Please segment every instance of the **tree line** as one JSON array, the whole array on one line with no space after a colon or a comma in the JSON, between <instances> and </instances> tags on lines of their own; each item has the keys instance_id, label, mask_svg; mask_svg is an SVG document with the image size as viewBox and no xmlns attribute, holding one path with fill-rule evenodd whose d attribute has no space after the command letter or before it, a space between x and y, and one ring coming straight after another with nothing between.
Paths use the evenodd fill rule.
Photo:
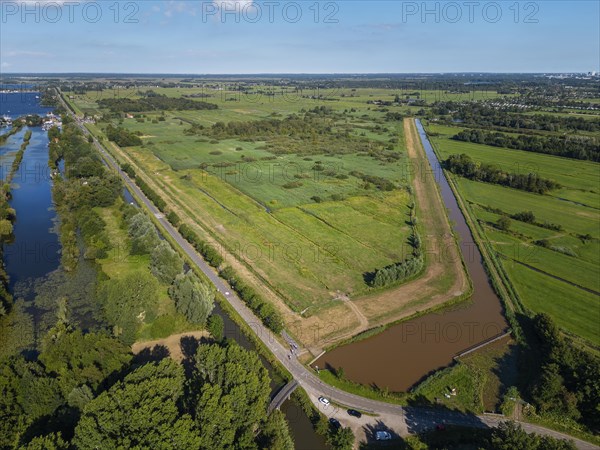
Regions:
<instances>
[{"instance_id":1,"label":"tree line","mask_svg":"<svg viewBox=\"0 0 600 450\"><path fill-rule=\"evenodd\" d=\"M467 154L453 154L443 161L443 167L453 173L471 180L497 184L517 189L540 194L544 194L552 190L560 188L560 184L552 180L543 178L538 175L533 173L523 174L512 173L504 171L496 165L476 162Z\"/></svg>"},{"instance_id":2,"label":"tree line","mask_svg":"<svg viewBox=\"0 0 600 450\"><path fill-rule=\"evenodd\" d=\"M180 110L214 110L219 108L216 104L182 98L174 98L158 95L137 99L128 98L106 99L102 99L97 102L99 106L108 109L114 113L127 113L153 111Z\"/></svg>"},{"instance_id":3,"label":"tree line","mask_svg":"<svg viewBox=\"0 0 600 450\"><path fill-rule=\"evenodd\" d=\"M452 139L459 141L468 142L506 148L523 150L531 152L546 154L582 160L600 161L600 145L596 139L580 136L559 136L543 137L531 135L526 135L510 136L503 133L486 131L479 129L465 129L453 136Z\"/></svg>"},{"instance_id":4,"label":"tree line","mask_svg":"<svg viewBox=\"0 0 600 450\"><path fill-rule=\"evenodd\" d=\"M247 305L261 320L267 328L278 334L283 330L284 323L280 313L273 305L265 301L249 286L236 275L232 268L228 266L222 269L219 273L222 278L225 279Z\"/></svg>"},{"instance_id":5,"label":"tree line","mask_svg":"<svg viewBox=\"0 0 600 450\"><path fill-rule=\"evenodd\" d=\"M438 102L432 106L432 111L436 114L446 115L451 114L454 119L459 120L467 124L490 128L495 127L510 128L516 130L535 130L557 132L587 131L591 132L600 131L600 124L596 121L575 116L569 117L546 114L534 114L528 115L520 114L516 108L512 110L509 108L499 109L484 103L476 102L461 103L453 102Z\"/></svg>"}]
</instances>

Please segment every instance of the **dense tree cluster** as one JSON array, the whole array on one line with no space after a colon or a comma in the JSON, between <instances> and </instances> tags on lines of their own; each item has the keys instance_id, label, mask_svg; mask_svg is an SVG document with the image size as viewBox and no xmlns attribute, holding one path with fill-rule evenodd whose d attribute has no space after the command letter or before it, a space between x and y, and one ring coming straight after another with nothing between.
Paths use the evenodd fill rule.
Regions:
<instances>
[{"instance_id":1,"label":"dense tree cluster","mask_svg":"<svg viewBox=\"0 0 600 450\"><path fill-rule=\"evenodd\" d=\"M99 106L109 109L115 113L125 113L176 110L214 110L219 108L216 104L182 98L175 98L159 95L149 95L144 98L136 99L129 98L107 99L102 99L98 101Z\"/></svg>"},{"instance_id":2,"label":"dense tree cluster","mask_svg":"<svg viewBox=\"0 0 600 450\"><path fill-rule=\"evenodd\" d=\"M497 184L517 189L540 194L544 194L552 190L560 188L560 184L552 180L543 178L534 173L524 174L511 173L503 171L500 167L490 164L480 163L474 162L469 155L463 154L452 154L443 163L444 168L453 173L471 180Z\"/></svg>"},{"instance_id":3,"label":"dense tree cluster","mask_svg":"<svg viewBox=\"0 0 600 450\"><path fill-rule=\"evenodd\" d=\"M109 124L105 131L106 135L109 140L114 142L121 147L127 147L138 146L142 145L142 141L138 135L131 132L121 127L115 127Z\"/></svg>"},{"instance_id":4,"label":"dense tree cluster","mask_svg":"<svg viewBox=\"0 0 600 450\"><path fill-rule=\"evenodd\" d=\"M46 336L39 360L28 360L19 355L0 359L0 447L8 449L21 448L47 450L114 448L147 449L221 449L228 448L293 450L293 443L285 420L279 411L267 415L271 380L256 354L243 349L234 343L200 345L195 353L188 355L188 370L168 358L139 365L133 363L131 351L116 340L101 333L86 333L71 329L68 324L60 323Z\"/></svg>"},{"instance_id":5,"label":"dense tree cluster","mask_svg":"<svg viewBox=\"0 0 600 450\"><path fill-rule=\"evenodd\" d=\"M424 261L422 255L420 254L399 263L390 265L376 270L370 281L370 286L378 288L383 287L398 283L414 276L422 270Z\"/></svg>"},{"instance_id":6,"label":"dense tree cluster","mask_svg":"<svg viewBox=\"0 0 600 450\"><path fill-rule=\"evenodd\" d=\"M359 171L351 171L349 174L360 179L363 181L363 187L368 190L371 186L375 186L378 190L385 191L394 191L397 187L394 183L387 179L379 176L369 175Z\"/></svg>"},{"instance_id":7,"label":"dense tree cluster","mask_svg":"<svg viewBox=\"0 0 600 450\"><path fill-rule=\"evenodd\" d=\"M151 200L154 204L159 210L165 212L167 205L160 195L155 192L146 182L139 177L135 178L137 186L139 187L149 200ZM131 168L130 171L134 171Z\"/></svg>"},{"instance_id":8,"label":"dense tree cluster","mask_svg":"<svg viewBox=\"0 0 600 450\"><path fill-rule=\"evenodd\" d=\"M480 129L468 129L460 132L453 136L452 139L465 142L469 142L513 149L517 149L532 152L572 158L582 160L600 161L600 145L597 139L583 136L559 136L543 137L523 134L516 136L511 136L505 133L485 131Z\"/></svg>"},{"instance_id":9,"label":"dense tree cluster","mask_svg":"<svg viewBox=\"0 0 600 450\"><path fill-rule=\"evenodd\" d=\"M536 350L541 355L541 363L538 378L530 385L527 393L531 398L539 413L551 416L560 421L567 419L574 420L587 426L591 432L596 433L600 430L600 417L598 410L600 403L600 358L575 346L562 336L553 320L547 314L540 314L534 318L534 328L537 341L534 345Z\"/></svg>"}]
</instances>

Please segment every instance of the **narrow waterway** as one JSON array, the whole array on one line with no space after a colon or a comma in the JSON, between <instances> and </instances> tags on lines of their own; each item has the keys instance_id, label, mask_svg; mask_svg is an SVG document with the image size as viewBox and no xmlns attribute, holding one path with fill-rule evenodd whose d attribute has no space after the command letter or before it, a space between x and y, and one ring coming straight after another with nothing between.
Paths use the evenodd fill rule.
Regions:
<instances>
[{"instance_id":1,"label":"narrow waterway","mask_svg":"<svg viewBox=\"0 0 600 450\"><path fill-rule=\"evenodd\" d=\"M52 185L51 172L48 166L48 135L39 127L31 128L32 136L20 166L13 179L11 206L16 212L17 219L14 224L12 241L4 245L4 263L10 279L9 290L14 293L16 286L46 277L60 267L60 241L56 229L57 218L52 197ZM316 450L327 449L324 439L315 433L309 420L300 408L288 400L281 409L288 420L297 449ZM16 117L15 113L43 115L51 109L41 107L35 93L0 94L0 113ZM24 135L29 128L23 128L0 147L1 178L3 179L10 169L15 155L22 143ZM255 350L254 346L240 329L217 304L214 311L224 319L224 333L227 338L234 340L246 349ZM125 202L137 205L136 201L129 191L124 187L123 194ZM271 386L273 397L283 385L283 381L273 380ZM273 369L266 359L261 358L263 363L273 377ZM64 174L64 161L59 164L59 171ZM33 295L33 291L27 290L29 296ZM9 131L6 127L1 133Z\"/></svg>"},{"instance_id":2,"label":"narrow waterway","mask_svg":"<svg viewBox=\"0 0 600 450\"><path fill-rule=\"evenodd\" d=\"M437 313L430 313L394 326L371 338L339 347L324 355L315 363L320 368L336 369L342 367L346 378L352 381L395 392L406 391L432 372L451 364L454 356L468 348L499 334L507 329L500 300L493 290L484 268L482 258L467 224L421 123L417 120L417 129L456 235L458 236L463 257L473 284L472 300Z\"/></svg>"},{"instance_id":3,"label":"narrow waterway","mask_svg":"<svg viewBox=\"0 0 600 450\"><path fill-rule=\"evenodd\" d=\"M54 209L52 197L52 182L48 165L48 134L39 127L29 129L32 133L31 140L25 152L20 166L13 178L10 205L17 212L13 230L14 240L4 247L4 261L10 280L9 288L12 292L18 283L43 277L58 268L60 264L60 243L55 228L56 213ZM20 145L27 127L12 136L7 144L9 148Z\"/></svg>"}]
</instances>

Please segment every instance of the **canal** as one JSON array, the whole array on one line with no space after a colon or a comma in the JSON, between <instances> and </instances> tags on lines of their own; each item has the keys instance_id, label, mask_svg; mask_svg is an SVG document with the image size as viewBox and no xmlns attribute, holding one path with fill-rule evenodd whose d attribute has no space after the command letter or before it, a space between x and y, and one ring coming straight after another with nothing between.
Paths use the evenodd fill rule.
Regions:
<instances>
[{"instance_id":1,"label":"canal","mask_svg":"<svg viewBox=\"0 0 600 450\"><path fill-rule=\"evenodd\" d=\"M442 311L427 314L392 326L381 333L370 338L339 347L322 356L316 363L321 368L344 368L344 376L351 381L395 392L406 391L433 372L451 364L454 356L466 349L501 333L507 329L501 302L492 287L486 273L481 255L425 131L418 119L416 124L419 135L454 230L458 238L464 261L473 285L472 299Z\"/></svg>"},{"instance_id":2,"label":"canal","mask_svg":"<svg viewBox=\"0 0 600 450\"><path fill-rule=\"evenodd\" d=\"M25 284L29 285L48 276L60 268L60 241L57 232L57 217L52 197L52 181L48 164L48 135L39 127L25 128L8 138L7 142L0 147L0 164L2 164L2 178L10 169L14 156L22 143L25 132L30 129L32 136L20 166L13 179L11 206L16 212L12 241L4 245L4 263L10 279L9 289L14 292L16 287ZM283 405L282 410L288 420L297 450L316 450L327 449L323 438L315 433L308 418L298 406L289 400ZM45 115L51 109L40 107L35 93L2 94L0 105L0 115L18 111L20 115L29 114ZM216 304L214 312L223 318L226 337L234 340L246 349L257 350L233 320ZM138 204L130 192L124 187L123 194L124 200L128 203ZM273 380L271 384L272 396L286 383ZM272 379L276 378L272 367L265 359L261 358ZM34 292L30 289L24 289L26 300L33 301ZM65 172L61 161L61 173ZM4 128L1 133L8 132Z\"/></svg>"}]
</instances>

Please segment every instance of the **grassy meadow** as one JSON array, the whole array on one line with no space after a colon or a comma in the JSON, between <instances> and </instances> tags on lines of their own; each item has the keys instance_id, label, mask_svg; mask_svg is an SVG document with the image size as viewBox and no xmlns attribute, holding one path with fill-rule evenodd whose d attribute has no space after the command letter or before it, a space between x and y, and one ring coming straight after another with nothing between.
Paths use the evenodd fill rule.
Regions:
<instances>
[{"instance_id":1,"label":"grassy meadow","mask_svg":"<svg viewBox=\"0 0 600 450\"><path fill-rule=\"evenodd\" d=\"M412 202L403 137L402 122L387 122L379 106L366 103L371 99L394 100L391 91L372 89L358 93L348 89L336 102L280 95L273 97L263 96L259 99L233 91L215 91L202 100L219 104L219 110L148 112L144 118L124 119L121 126L142 136L143 146L127 148L127 155L173 199L173 206L202 226L196 230L204 238L224 246L281 296L294 311L300 312L310 308L310 314L333 305L341 294L353 297L369 293L364 276L375 269L404 260L410 253L408 239L411 231L408 205ZM218 121L245 121L282 117L325 105L339 112L347 111L340 123L354 137L388 146L396 154L393 162L382 161L364 152L351 152L341 145L317 155L308 141L304 148L296 146L293 153L272 153L261 140L218 139L186 133L192 123L210 126ZM397 188L388 192L369 186L352 173L356 171L391 181ZM99 93L73 96L80 110L90 115L100 114L96 101ZM207 93L206 89L158 89L154 92L174 97ZM283 148L289 143L283 138L276 143Z\"/></svg>"},{"instance_id":2,"label":"grassy meadow","mask_svg":"<svg viewBox=\"0 0 600 450\"><path fill-rule=\"evenodd\" d=\"M478 162L499 165L504 171L520 173L535 173L560 183L562 187L542 195L491 184L454 177L460 192L498 254L524 306L533 311L549 313L565 331L583 338L594 345L600 344L600 333L597 325L600 318L600 182L599 165L593 162L575 160L530 152L456 141L449 139L463 128L430 124L428 130L442 160L451 154L466 153ZM496 225L500 217L513 215L526 211L534 212L535 224L527 223L512 219L509 230L500 230ZM559 229L551 229L541 226L546 223L556 225Z\"/></svg>"}]
</instances>

